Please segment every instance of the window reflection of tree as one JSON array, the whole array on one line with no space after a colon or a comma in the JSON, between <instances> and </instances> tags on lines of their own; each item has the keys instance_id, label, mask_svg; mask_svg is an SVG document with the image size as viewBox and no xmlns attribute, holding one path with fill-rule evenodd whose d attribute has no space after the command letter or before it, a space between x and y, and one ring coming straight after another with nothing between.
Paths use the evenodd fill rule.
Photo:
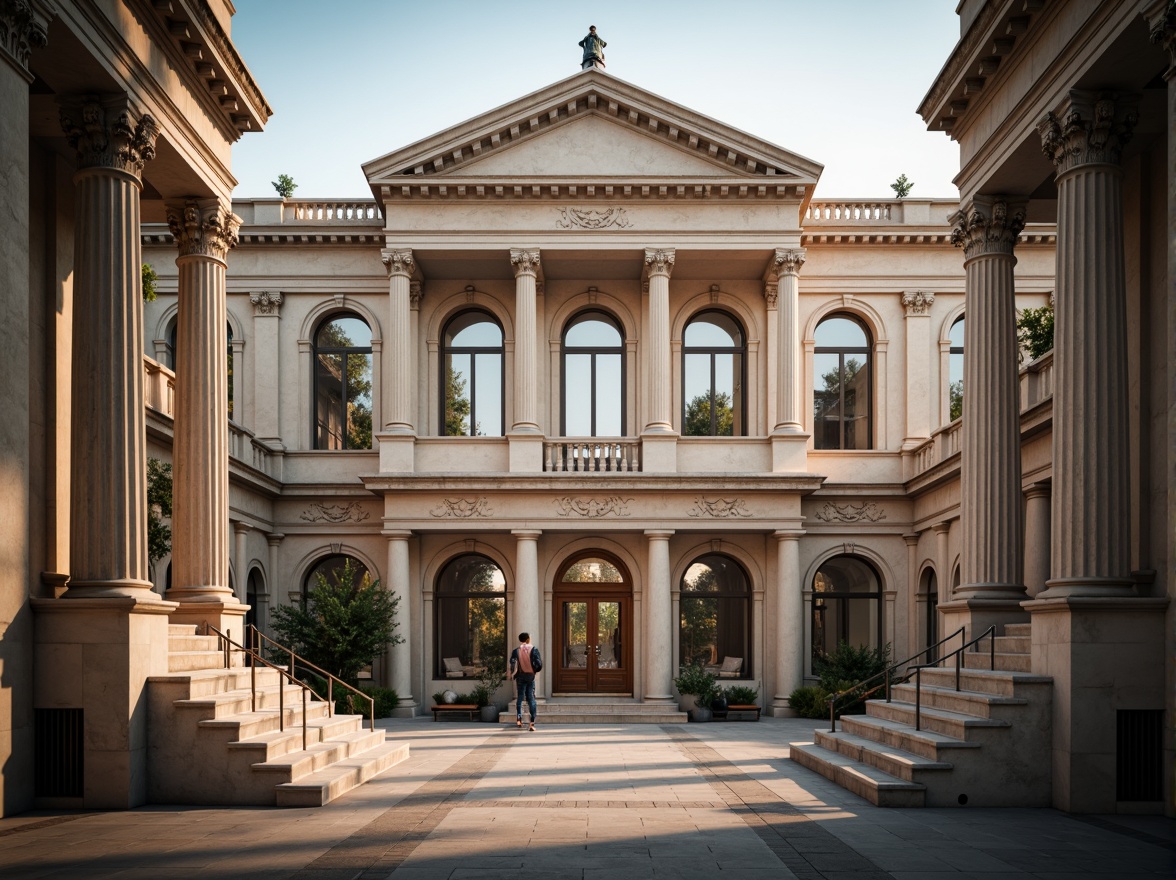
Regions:
<instances>
[{"instance_id":1,"label":"window reflection of tree","mask_svg":"<svg viewBox=\"0 0 1176 880\"><path fill-rule=\"evenodd\" d=\"M950 344L949 353L949 421L953 421L962 416L963 382L965 335L965 318L961 315L952 325L949 335Z\"/></svg>"},{"instance_id":2,"label":"window reflection of tree","mask_svg":"<svg viewBox=\"0 0 1176 880\"><path fill-rule=\"evenodd\" d=\"M811 639L812 648L810 662L834 650L842 640L853 646L879 647L881 643L881 608L882 592L881 581L873 567L862 558L839 554L825 561L814 575L810 613Z\"/></svg>"},{"instance_id":3,"label":"window reflection of tree","mask_svg":"<svg viewBox=\"0 0 1176 880\"><path fill-rule=\"evenodd\" d=\"M744 662L741 675L750 677L750 614L748 578L743 570L734 560L719 554L708 554L698 559L689 566L682 580L679 602L680 630L679 664L684 665L699 663L710 665L721 662L724 657L741 657Z\"/></svg>"},{"instance_id":4,"label":"window reflection of tree","mask_svg":"<svg viewBox=\"0 0 1176 880\"><path fill-rule=\"evenodd\" d=\"M707 310L697 315L687 324L683 336L683 434L690 436L731 436L745 434L743 397L745 354L744 333L738 322L726 312Z\"/></svg>"},{"instance_id":5,"label":"window reflection of tree","mask_svg":"<svg viewBox=\"0 0 1176 880\"><path fill-rule=\"evenodd\" d=\"M443 381L442 420L444 434L448 436L501 436L503 429L503 333L496 321L486 312L471 310L458 315L447 323L442 339L441 356Z\"/></svg>"},{"instance_id":6,"label":"window reflection of tree","mask_svg":"<svg viewBox=\"0 0 1176 880\"><path fill-rule=\"evenodd\" d=\"M823 320L817 327L814 354L814 443L816 449L867 449L872 447L870 423L871 415L871 340L864 326L855 317L835 315Z\"/></svg>"},{"instance_id":7,"label":"window reflection of tree","mask_svg":"<svg viewBox=\"0 0 1176 880\"><path fill-rule=\"evenodd\" d=\"M370 449L372 445L372 362L371 333L366 323L357 317L347 315L336 317L323 324L315 335L315 365L314 388L315 410L315 449Z\"/></svg>"},{"instance_id":8,"label":"window reflection of tree","mask_svg":"<svg viewBox=\"0 0 1176 880\"><path fill-rule=\"evenodd\" d=\"M436 591L437 638L436 677L444 677L443 657L459 657L463 666L484 666L492 656L506 658L505 579L500 568L488 558L477 554L468 554L456 558L445 566L438 577Z\"/></svg>"}]
</instances>

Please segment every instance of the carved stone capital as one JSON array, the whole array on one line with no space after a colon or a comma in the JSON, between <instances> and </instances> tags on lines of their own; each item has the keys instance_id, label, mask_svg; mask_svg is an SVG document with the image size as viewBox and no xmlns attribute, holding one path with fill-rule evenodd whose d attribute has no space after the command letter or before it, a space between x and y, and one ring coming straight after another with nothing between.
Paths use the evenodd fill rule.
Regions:
<instances>
[{"instance_id":1,"label":"carved stone capital","mask_svg":"<svg viewBox=\"0 0 1176 880\"><path fill-rule=\"evenodd\" d=\"M79 168L107 168L123 171L140 179L144 164L155 157L155 143L159 133L158 125L150 115L139 113L131 104L126 95L63 97L60 106L60 121L68 143L76 150Z\"/></svg>"},{"instance_id":2,"label":"carved stone capital","mask_svg":"<svg viewBox=\"0 0 1176 880\"><path fill-rule=\"evenodd\" d=\"M674 249L646 249L644 257L644 275L646 279L655 275L663 275L668 278L672 272L676 254Z\"/></svg>"},{"instance_id":3,"label":"carved stone capital","mask_svg":"<svg viewBox=\"0 0 1176 880\"><path fill-rule=\"evenodd\" d=\"M415 261L411 250L401 250L399 251L385 251L381 253L381 258L387 270L389 277L398 276L410 277L415 270Z\"/></svg>"},{"instance_id":4,"label":"carved stone capital","mask_svg":"<svg viewBox=\"0 0 1176 880\"><path fill-rule=\"evenodd\" d=\"M768 308L773 309L777 308L778 296L778 282L773 281L765 282L763 294Z\"/></svg>"},{"instance_id":5,"label":"carved stone capital","mask_svg":"<svg viewBox=\"0 0 1176 880\"><path fill-rule=\"evenodd\" d=\"M1112 93L1071 90L1067 103L1057 115L1048 112L1037 125L1042 141L1043 152L1054 164L1059 176L1077 167L1088 164L1119 164L1123 147L1127 143L1138 120L1137 97Z\"/></svg>"},{"instance_id":6,"label":"carved stone capital","mask_svg":"<svg viewBox=\"0 0 1176 880\"><path fill-rule=\"evenodd\" d=\"M241 220L215 200L200 200L191 199L180 202L169 202L165 204L169 228L176 242L180 256L205 256L223 260L229 251L237 242L237 233Z\"/></svg>"},{"instance_id":7,"label":"carved stone capital","mask_svg":"<svg viewBox=\"0 0 1176 880\"><path fill-rule=\"evenodd\" d=\"M805 261L806 253L805 249L776 249L768 273L770 278L774 280L787 276L798 276Z\"/></svg>"},{"instance_id":8,"label":"carved stone capital","mask_svg":"<svg viewBox=\"0 0 1176 880\"><path fill-rule=\"evenodd\" d=\"M536 249L521 249L511 248L510 253L510 259L516 278L528 275L537 277L540 267L540 251Z\"/></svg>"},{"instance_id":9,"label":"carved stone capital","mask_svg":"<svg viewBox=\"0 0 1176 880\"><path fill-rule=\"evenodd\" d=\"M1023 200L1007 200L1002 198L977 196L971 203L948 219L954 224L950 240L955 247L963 247L966 259L984 255L1003 255L1012 256L1015 242L1025 223L1025 204Z\"/></svg>"},{"instance_id":10,"label":"carved stone capital","mask_svg":"<svg viewBox=\"0 0 1176 880\"><path fill-rule=\"evenodd\" d=\"M281 292L269 291L258 291L250 294L250 301L254 308L254 316L278 316L283 299Z\"/></svg>"},{"instance_id":11,"label":"carved stone capital","mask_svg":"<svg viewBox=\"0 0 1176 880\"><path fill-rule=\"evenodd\" d=\"M28 77L28 64L32 50L43 48L47 45L48 27L52 14L42 3L25 0L0 0L0 55L6 56Z\"/></svg>"},{"instance_id":12,"label":"carved stone capital","mask_svg":"<svg viewBox=\"0 0 1176 880\"><path fill-rule=\"evenodd\" d=\"M926 291L907 291L902 294L902 302L907 317L927 315L935 299L934 293Z\"/></svg>"},{"instance_id":13,"label":"carved stone capital","mask_svg":"<svg viewBox=\"0 0 1176 880\"><path fill-rule=\"evenodd\" d=\"M1164 77L1169 79L1176 70L1176 0L1160 0L1144 13L1148 23L1151 42L1160 44L1169 54L1170 66Z\"/></svg>"}]
</instances>

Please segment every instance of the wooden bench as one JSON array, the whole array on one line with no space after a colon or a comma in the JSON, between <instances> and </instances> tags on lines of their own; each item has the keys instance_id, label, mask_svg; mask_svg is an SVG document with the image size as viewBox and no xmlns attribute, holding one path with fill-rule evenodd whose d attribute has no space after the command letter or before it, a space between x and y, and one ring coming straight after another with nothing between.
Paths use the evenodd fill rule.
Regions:
<instances>
[{"instance_id":1,"label":"wooden bench","mask_svg":"<svg viewBox=\"0 0 1176 880\"><path fill-rule=\"evenodd\" d=\"M479 720L477 717L480 711L478 706L474 704L445 704L431 706L435 721L439 721L442 713L466 713L471 721Z\"/></svg>"},{"instance_id":2,"label":"wooden bench","mask_svg":"<svg viewBox=\"0 0 1176 880\"><path fill-rule=\"evenodd\" d=\"M761 708L755 704L729 704L727 713L726 720L731 721L759 721Z\"/></svg>"}]
</instances>

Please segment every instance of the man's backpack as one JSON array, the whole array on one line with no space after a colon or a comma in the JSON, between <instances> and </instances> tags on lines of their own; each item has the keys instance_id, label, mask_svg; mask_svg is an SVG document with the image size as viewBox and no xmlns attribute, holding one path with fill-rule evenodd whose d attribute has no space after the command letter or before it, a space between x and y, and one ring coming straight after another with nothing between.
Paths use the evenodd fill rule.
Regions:
<instances>
[{"instance_id":1,"label":"man's backpack","mask_svg":"<svg viewBox=\"0 0 1176 880\"><path fill-rule=\"evenodd\" d=\"M530 652L530 661L533 672L537 673L541 671L543 667L542 659L538 649L533 646Z\"/></svg>"}]
</instances>

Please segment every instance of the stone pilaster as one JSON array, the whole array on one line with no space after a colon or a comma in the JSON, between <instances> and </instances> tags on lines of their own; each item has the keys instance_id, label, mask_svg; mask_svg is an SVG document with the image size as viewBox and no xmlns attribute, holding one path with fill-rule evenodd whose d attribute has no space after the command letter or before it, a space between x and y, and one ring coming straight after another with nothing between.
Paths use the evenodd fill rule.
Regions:
<instances>
[{"instance_id":1,"label":"stone pilaster","mask_svg":"<svg viewBox=\"0 0 1176 880\"><path fill-rule=\"evenodd\" d=\"M935 536L935 564L937 575L937 603L941 606L950 600L952 587L951 582L951 560L949 554L949 541L951 522L943 521L933 525L932 530Z\"/></svg>"},{"instance_id":2,"label":"stone pilaster","mask_svg":"<svg viewBox=\"0 0 1176 880\"><path fill-rule=\"evenodd\" d=\"M905 399L906 423L903 450L914 449L931 436L932 424L930 407L937 394L931 387L931 359L930 315L935 298L932 292L920 290L911 290L903 293L901 297L905 318L906 361L905 384L907 390Z\"/></svg>"},{"instance_id":3,"label":"stone pilaster","mask_svg":"<svg viewBox=\"0 0 1176 880\"><path fill-rule=\"evenodd\" d=\"M1034 597L1044 590L1049 576L1051 533L1050 513L1051 485L1049 479L1029 485L1023 492L1025 500L1025 548L1024 574L1028 595Z\"/></svg>"},{"instance_id":4,"label":"stone pilaster","mask_svg":"<svg viewBox=\"0 0 1176 880\"><path fill-rule=\"evenodd\" d=\"M508 634L508 645L520 632L526 632L531 635L533 643L538 644L542 638L540 630L540 591L538 561L538 539L542 532L538 530L512 530L512 534L516 536L516 577L514 601L514 631ZM554 648L548 647L548 657L554 657ZM554 661L549 659L549 664Z\"/></svg>"},{"instance_id":5,"label":"stone pilaster","mask_svg":"<svg viewBox=\"0 0 1176 880\"><path fill-rule=\"evenodd\" d=\"M410 608L410 566L409 541L412 536L412 531L386 531L382 532L387 539L387 567L382 589L399 597L396 620L398 624L394 634L400 641L389 646L386 652L386 685L394 690L401 699L395 712L396 717L412 717L418 704L412 693L412 666L414 646L412 636L414 629Z\"/></svg>"},{"instance_id":6,"label":"stone pilaster","mask_svg":"<svg viewBox=\"0 0 1176 880\"><path fill-rule=\"evenodd\" d=\"M671 249L646 249L644 259L644 277L648 288L647 341L645 347L646 351L647 381L646 422L643 433L673 434L672 417L669 295L669 281L675 261L675 251Z\"/></svg>"},{"instance_id":7,"label":"stone pilaster","mask_svg":"<svg viewBox=\"0 0 1176 880\"><path fill-rule=\"evenodd\" d=\"M415 262L411 250L383 251L382 259L388 271L389 281L389 323L386 348L391 362L388 370L389 380L386 386L384 409L384 432L393 434L414 435L413 405L414 345L412 334L410 282L415 269Z\"/></svg>"},{"instance_id":8,"label":"stone pilaster","mask_svg":"<svg viewBox=\"0 0 1176 880\"><path fill-rule=\"evenodd\" d=\"M279 365L273 362L262 364L259 359L253 371L254 398L255 402L253 428L258 438L273 449L284 449L281 439L281 421ZM253 334L256 341L256 351L279 353L280 311L283 300L282 293L275 291L258 291L250 294L250 301L254 308Z\"/></svg>"},{"instance_id":9,"label":"stone pilaster","mask_svg":"<svg viewBox=\"0 0 1176 880\"><path fill-rule=\"evenodd\" d=\"M271 595L276 595L281 581L279 576L280 556L280 546L285 537L283 533L274 532L267 534L266 538L268 547L268 563L266 585L266 592L258 597L258 606L256 613L257 626L268 635L269 631L269 621L268 606Z\"/></svg>"},{"instance_id":10,"label":"stone pilaster","mask_svg":"<svg viewBox=\"0 0 1176 880\"><path fill-rule=\"evenodd\" d=\"M776 619L776 683L772 711L773 716L796 715L790 707L789 698L792 691L803 684L804 668L804 592L801 580L799 557L799 539L806 533L801 530L782 530L774 533L777 543Z\"/></svg>"},{"instance_id":11,"label":"stone pilaster","mask_svg":"<svg viewBox=\"0 0 1176 880\"><path fill-rule=\"evenodd\" d=\"M799 433L803 431L801 416L801 345L799 319L799 272L805 260L805 249L777 249L769 271L769 281L777 284L777 344L778 360L776 372L776 422L772 433Z\"/></svg>"},{"instance_id":12,"label":"stone pilaster","mask_svg":"<svg viewBox=\"0 0 1176 880\"><path fill-rule=\"evenodd\" d=\"M516 296L514 370L514 419L511 430L517 433L539 434L537 402L538 375L537 370L536 286L540 270L540 253L538 249L511 249L510 256L516 282Z\"/></svg>"},{"instance_id":13,"label":"stone pilaster","mask_svg":"<svg viewBox=\"0 0 1176 880\"><path fill-rule=\"evenodd\" d=\"M1059 114L1048 113L1038 125L1044 151L1057 167L1058 214L1054 365L1052 522L1056 525L1051 538L1051 578L1040 598L1068 596L1134 596L1130 574L1129 438L1126 315L1120 156L1137 119L1135 100L1107 93L1072 91Z\"/></svg>"},{"instance_id":14,"label":"stone pilaster","mask_svg":"<svg viewBox=\"0 0 1176 880\"><path fill-rule=\"evenodd\" d=\"M669 702L673 700L672 682L674 661L673 652L673 622L669 539L675 533L671 530L644 530L648 541L648 576L642 612L645 620L645 644L642 652L645 673L644 702Z\"/></svg>"},{"instance_id":15,"label":"stone pilaster","mask_svg":"<svg viewBox=\"0 0 1176 880\"><path fill-rule=\"evenodd\" d=\"M1026 597L1022 573L1022 501L1021 497L1018 368L1014 290L1014 244L1024 224L1024 202L979 195L954 216L953 243L964 248L965 261L968 346L965 358L964 400L961 475L961 526L962 534L961 583L951 601L1016 603ZM973 613L971 622L984 626L993 621L981 621Z\"/></svg>"},{"instance_id":16,"label":"stone pilaster","mask_svg":"<svg viewBox=\"0 0 1176 880\"><path fill-rule=\"evenodd\" d=\"M172 585L167 597L182 604L172 619L178 623L209 623L223 630L228 626L239 628L246 609L229 588L228 468L226 263L227 252L236 242L240 220L217 200L193 199L166 204L170 230L177 244L178 291L177 350L183 353L177 366L173 467L174 471Z\"/></svg>"},{"instance_id":17,"label":"stone pilaster","mask_svg":"<svg viewBox=\"0 0 1176 880\"><path fill-rule=\"evenodd\" d=\"M235 594L239 602L247 603L248 581L248 533L254 529L251 524L239 521L232 524L235 541L234 554L234 565L237 573Z\"/></svg>"}]
</instances>

